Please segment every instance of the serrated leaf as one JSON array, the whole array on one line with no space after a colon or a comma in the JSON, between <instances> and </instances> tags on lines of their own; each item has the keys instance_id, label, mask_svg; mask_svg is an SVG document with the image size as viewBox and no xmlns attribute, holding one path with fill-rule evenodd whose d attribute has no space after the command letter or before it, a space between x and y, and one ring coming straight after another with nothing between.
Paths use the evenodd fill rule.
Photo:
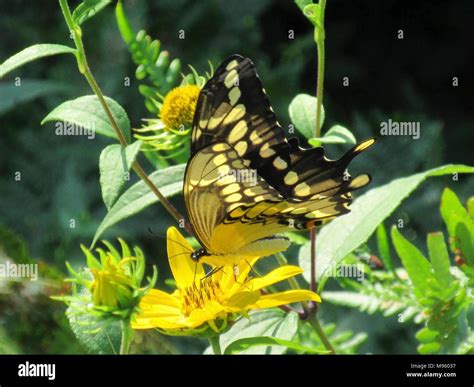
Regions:
<instances>
[{"instance_id":1,"label":"serrated leaf","mask_svg":"<svg viewBox=\"0 0 474 387\"><path fill-rule=\"evenodd\" d=\"M379 224L393 212L400 204L412 192L428 177L445 175L455 173L474 173L474 167L462 165L447 165L409 176L396 179L387 184L372 189L355 200L351 207L351 212L334 220L320 230L316 239L317 277L321 290L330 271L331 265L337 264L346 256L366 241L374 232ZM299 259L299 264L304 270L304 277L309 283L310 264L309 243L300 248Z\"/></svg>"},{"instance_id":2,"label":"serrated leaf","mask_svg":"<svg viewBox=\"0 0 474 387\"><path fill-rule=\"evenodd\" d=\"M119 144L108 145L101 153L99 162L100 178L100 182L103 200L107 208L110 209L117 199L126 180L126 175L130 170L140 149L141 141L136 141L125 148Z\"/></svg>"},{"instance_id":3,"label":"serrated leaf","mask_svg":"<svg viewBox=\"0 0 474 387\"><path fill-rule=\"evenodd\" d=\"M452 283L454 279L450 272L450 263L448 251L445 242L444 237L442 233L430 233L427 237L427 242L430 260L432 264L434 270L434 274L440 286L444 288L448 288Z\"/></svg>"},{"instance_id":4,"label":"serrated leaf","mask_svg":"<svg viewBox=\"0 0 474 387\"><path fill-rule=\"evenodd\" d=\"M73 54L77 53L75 49L71 47L57 44L37 44L24 49L16 54L9 58L0 65L0 78L2 78L8 73L21 66L34 60L49 56L68 53Z\"/></svg>"},{"instance_id":5,"label":"serrated leaf","mask_svg":"<svg viewBox=\"0 0 474 387\"><path fill-rule=\"evenodd\" d=\"M428 283L428 280L433 277L432 271L432 266L422 253L399 232L396 226L393 226L391 232L392 240L396 251L403 264L412 283L415 289L415 293L418 298L426 297L430 292L431 289Z\"/></svg>"},{"instance_id":6,"label":"serrated leaf","mask_svg":"<svg viewBox=\"0 0 474 387\"><path fill-rule=\"evenodd\" d=\"M330 352L307 347L291 341L276 338L272 337L262 336L264 337L251 337L247 338L239 339L233 342L226 347L224 354L227 355L243 352L251 349L257 347L266 346L264 347L273 346L279 346L297 351L301 351L305 353L314 354L326 354Z\"/></svg>"},{"instance_id":7,"label":"serrated leaf","mask_svg":"<svg viewBox=\"0 0 474 387\"><path fill-rule=\"evenodd\" d=\"M74 21L77 25L80 25L98 13L109 4L111 3L111 0L85 0L80 4L79 4L73 12L72 17Z\"/></svg>"},{"instance_id":8,"label":"serrated leaf","mask_svg":"<svg viewBox=\"0 0 474 387\"><path fill-rule=\"evenodd\" d=\"M90 95L67 101L61 104L51 111L43 120L41 124L49 122L59 122L57 121L67 122L79 126L105 136L112 138L117 139L115 131L98 99L95 95ZM130 122L126 112L117 102L105 96L105 100L113 115L117 123L119 128L127 141L130 142Z\"/></svg>"},{"instance_id":9,"label":"serrated leaf","mask_svg":"<svg viewBox=\"0 0 474 387\"><path fill-rule=\"evenodd\" d=\"M315 97L307 94L298 94L291 102L289 106L289 111L290 119L297 129L304 137L308 139L312 138L315 132L316 124L316 109L317 101ZM321 119L320 126L323 125L325 114L323 105L321 108Z\"/></svg>"},{"instance_id":10,"label":"serrated leaf","mask_svg":"<svg viewBox=\"0 0 474 387\"><path fill-rule=\"evenodd\" d=\"M97 229L91 246L94 246L100 236L108 229L119 222L141 211L152 204L158 202L158 198L154 194L142 180L133 185L122 194L106 215ZM162 194L166 197L172 196L182 191L182 188L185 166L186 165L182 164L157 171L149 175L150 180L157 186Z\"/></svg>"},{"instance_id":11,"label":"serrated leaf","mask_svg":"<svg viewBox=\"0 0 474 387\"><path fill-rule=\"evenodd\" d=\"M221 335L220 339L221 347L226 348L233 342L240 339L265 336L285 340L292 340L296 334L298 327L298 315L292 312L287 314L281 310L273 309L249 312L249 319L243 318L236 322L229 331ZM249 348L240 352L246 354L280 354L284 352L286 348L279 346L272 346L260 347L262 346ZM209 348L205 353L210 353Z\"/></svg>"},{"instance_id":12,"label":"serrated leaf","mask_svg":"<svg viewBox=\"0 0 474 387\"><path fill-rule=\"evenodd\" d=\"M377 248L381 259L383 263L386 270L394 272L394 267L393 262L390 251L390 246L389 241L385 227L382 221L377 228Z\"/></svg>"},{"instance_id":13,"label":"serrated leaf","mask_svg":"<svg viewBox=\"0 0 474 387\"><path fill-rule=\"evenodd\" d=\"M457 223L455 234L456 245L460 251L462 259L470 266L474 266L474 223L464 220ZM454 219L457 216L453 216Z\"/></svg>"},{"instance_id":14,"label":"serrated leaf","mask_svg":"<svg viewBox=\"0 0 474 387\"><path fill-rule=\"evenodd\" d=\"M91 354L115 354L119 353L122 333L121 329L121 325L119 321L106 321L90 314L78 312L78 308L83 310L87 307L79 301L73 300L67 310L66 314L73 332L78 339Z\"/></svg>"},{"instance_id":15,"label":"serrated leaf","mask_svg":"<svg viewBox=\"0 0 474 387\"><path fill-rule=\"evenodd\" d=\"M466 209L465 209L455 193L451 190L449 188L445 188L442 195L440 209L441 215L445 223L449 233L449 235L453 236L455 235L456 227L459 221L465 219L469 219L469 216ZM456 217L454 218L454 214Z\"/></svg>"}]
</instances>

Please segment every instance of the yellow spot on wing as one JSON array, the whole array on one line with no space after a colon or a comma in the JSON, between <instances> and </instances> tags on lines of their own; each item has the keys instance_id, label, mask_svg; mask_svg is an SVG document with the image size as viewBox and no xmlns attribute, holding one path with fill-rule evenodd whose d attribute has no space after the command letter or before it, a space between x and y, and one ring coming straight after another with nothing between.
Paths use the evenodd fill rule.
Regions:
<instances>
[{"instance_id":1,"label":"yellow spot on wing","mask_svg":"<svg viewBox=\"0 0 474 387\"><path fill-rule=\"evenodd\" d=\"M238 120L244 116L246 111L246 107L242 104L238 104L240 105L235 106L225 118L223 122L226 126Z\"/></svg>"},{"instance_id":2,"label":"yellow spot on wing","mask_svg":"<svg viewBox=\"0 0 474 387\"><path fill-rule=\"evenodd\" d=\"M270 148L268 143L265 143L260 150L260 152L259 153L262 158L266 158L270 157L276 153L274 150L275 149Z\"/></svg>"},{"instance_id":3,"label":"yellow spot on wing","mask_svg":"<svg viewBox=\"0 0 474 387\"><path fill-rule=\"evenodd\" d=\"M235 148L237 152L240 156L243 156L245 153L248 147L248 146L247 142L243 141L239 141L235 146Z\"/></svg>"},{"instance_id":4,"label":"yellow spot on wing","mask_svg":"<svg viewBox=\"0 0 474 387\"><path fill-rule=\"evenodd\" d=\"M230 88L236 84L238 80L238 74L236 70L234 69L232 69L226 76L224 80L224 83L227 88Z\"/></svg>"},{"instance_id":5,"label":"yellow spot on wing","mask_svg":"<svg viewBox=\"0 0 474 387\"><path fill-rule=\"evenodd\" d=\"M251 142L257 145L263 142L263 139L258 135L257 130L255 130L250 134L250 138Z\"/></svg>"},{"instance_id":6,"label":"yellow spot on wing","mask_svg":"<svg viewBox=\"0 0 474 387\"><path fill-rule=\"evenodd\" d=\"M280 157L276 157L274 161L273 160L273 164L277 169L281 170L284 170L289 165Z\"/></svg>"},{"instance_id":7,"label":"yellow spot on wing","mask_svg":"<svg viewBox=\"0 0 474 387\"><path fill-rule=\"evenodd\" d=\"M232 70L232 69L238 65L238 61L237 60L233 60L227 64L226 69L228 71Z\"/></svg>"},{"instance_id":8,"label":"yellow spot on wing","mask_svg":"<svg viewBox=\"0 0 474 387\"><path fill-rule=\"evenodd\" d=\"M239 201L242 197L242 195L238 193L235 193L229 196L224 199L227 203L233 203Z\"/></svg>"},{"instance_id":9,"label":"yellow spot on wing","mask_svg":"<svg viewBox=\"0 0 474 387\"><path fill-rule=\"evenodd\" d=\"M226 150L229 149L228 145L221 143L213 145L212 150L215 152L221 152Z\"/></svg>"},{"instance_id":10,"label":"yellow spot on wing","mask_svg":"<svg viewBox=\"0 0 474 387\"><path fill-rule=\"evenodd\" d=\"M239 87L235 86L236 87L232 88L228 95L229 97L230 103L233 107L236 104L239 99L241 95L241 91L240 91Z\"/></svg>"},{"instance_id":11,"label":"yellow spot on wing","mask_svg":"<svg viewBox=\"0 0 474 387\"><path fill-rule=\"evenodd\" d=\"M228 138L229 143L233 144L242 138L248 130L246 122L244 120L240 120L234 127L231 131Z\"/></svg>"},{"instance_id":12,"label":"yellow spot on wing","mask_svg":"<svg viewBox=\"0 0 474 387\"><path fill-rule=\"evenodd\" d=\"M223 195L228 195L238 191L239 189L239 184L235 183L234 183L227 186L221 191Z\"/></svg>"},{"instance_id":13,"label":"yellow spot on wing","mask_svg":"<svg viewBox=\"0 0 474 387\"><path fill-rule=\"evenodd\" d=\"M295 184L298 180L298 176L296 172L292 171L291 171L287 173L284 178L284 181L286 185L291 185Z\"/></svg>"},{"instance_id":14,"label":"yellow spot on wing","mask_svg":"<svg viewBox=\"0 0 474 387\"><path fill-rule=\"evenodd\" d=\"M303 183L298 184L294 189L296 195L299 196L306 196L310 194L310 187L307 183L303 182Z\"/></svg>"}]
</instances>

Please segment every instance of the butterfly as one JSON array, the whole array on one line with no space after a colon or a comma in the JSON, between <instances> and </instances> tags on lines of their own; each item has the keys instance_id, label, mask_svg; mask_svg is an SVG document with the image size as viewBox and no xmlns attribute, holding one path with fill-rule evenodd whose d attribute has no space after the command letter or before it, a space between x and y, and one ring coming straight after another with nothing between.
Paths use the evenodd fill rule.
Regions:
<instances>
[{"instance_id":1,"label":"butterfly","mask_svg":"<svg viewBox=\"0 0 474 387\"><path fill-rule=\"evenodd\" d=\"M291 241L280 233L297 229L310 229L350 211L349 206L352 200L351 192L367 185L371 177L365 173L352 179L345 169L353 158L371 146L376 140L370 139L356 145L338 160L330 160L326 158L322 147L307 149L300 148L298 138L287 139L283 130L279 124L251 60L238 55L232 55L221 64L200 92L193 121L191 140L191 156L186 167L183 190L186 210L192 229L202 248L193 252L190 258L214 265L235 264L244 258L249 259L270 255L286 250Z\"/></svg>"}]
</instances>

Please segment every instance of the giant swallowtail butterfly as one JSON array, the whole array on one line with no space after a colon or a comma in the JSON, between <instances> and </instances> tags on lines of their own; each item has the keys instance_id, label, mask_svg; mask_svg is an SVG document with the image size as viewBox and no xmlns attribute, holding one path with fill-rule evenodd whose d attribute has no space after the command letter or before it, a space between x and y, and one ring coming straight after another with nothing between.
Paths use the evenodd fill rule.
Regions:
<instances>
[{"instance_id":1,"label":"giant swallowtail butterfly","mask_svg":"<svg viewBox=\"0 0 474 387\"><path fill-rule=\"evenodd\" d=\"M184 195L186 210L193 230L202 247L190 255L193 259L214 265L235 264L242 258L251 259L255 257L270 255L287 249L290 242L287 238L278 234L295 229L310 229L326 221L350 211L351 192L368 184L371 178L366 173L353 178L347 174L346 169L351 160L374 143L373 138L360 143L338 160L330 160L325 157L323 148L302 149L299 145L297 138L286 139L285 134L278 122L251 60L234 54L223 62L201 91L198 100L192 128L191 156L186 169L184 183Z\"/></svg>"}]
</instances>

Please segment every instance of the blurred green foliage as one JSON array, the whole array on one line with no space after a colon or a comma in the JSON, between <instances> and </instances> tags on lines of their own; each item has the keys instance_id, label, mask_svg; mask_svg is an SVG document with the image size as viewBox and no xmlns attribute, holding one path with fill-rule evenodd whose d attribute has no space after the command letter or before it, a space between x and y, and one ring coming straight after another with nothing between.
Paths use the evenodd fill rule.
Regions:
<instances>
[{"instance_id":1,"label":"blurred green foliage","mask_svg":"<svg viewBox=\"0 0 474 387\"><path fill-rule=\"evenodd\" d=\"M0 82L1 140L0 145L0 246L13 260L44 262L47 284L15 283L0 286L0 352L37 353L67 353L82 352L65 320L64 306L47 298L62 288L63 261L81 261L80 243L89 243L106 211L101 200L98 165L100 151L111 141L99 136L93 141L83 137L56 136L52 125L40 126L41 119L62 101L90 93L72 57L51 57L28 65ZM473 52L470 34L461 29L470 13L457 10L458 19L448 20L443 16L456 5L443 5L442 9L419 6L414 11L395 9L392 1L366 6L329 4L327 18L327 62L325 94L326 120L323 131L337 123L350 128L359 140L378 133L380 123L389 120L420 121L422 138L394 137L380 139L375 150L354 163L354 170L371 170L376 185L448 162L472 163L472 108L467 110L466 93L468 78L462 76ZM183 65L192 64L200 74L207 70L209 60L216 65L229 54L239 53L253 58L283 127L289 125L288 106L295 95L304 91L314 95L316 60L311 27L292 2L261 0L218 1L164 0L157 2L130 0L124 4L134 30L144 30L162 43L173 58L180 58ZM154 118L140 94L135 65L118 31L113 6L83 24L85 42L91 67L106 95L111 96L126 108L134 128L141 127L141 118ZM15 0L0 4L0 24L2 29L0 61L28 46L40 42L71 43L57 3ZM339 333L349 330L359 332L348 352L361 345L363 332L368 333L368 341L360 347L362 352L392 353L413 351L417 344L414 334L393 320L366 317L357 311L348 312L325 304L321 312L323 320L336 322ZM442 187L451 184L463 202L473 191L461 175L456 183L447 178L429 182L399 208L387 221L405 220L404 237L417 246L424 245L424 234L443 228L436 209ZM161 280L167 277L164 243L156 235L163 235L171 219L160 207L153 207L115 227L109 235L121 236L142 246L150 262L161 267ZM135 341L144 343L149 352L200 352L206 345L179 339L169 339L143 332ZM402 47L391 35L404 21L414 31ZM464 84L455 95L450 83L453 74L458 75ZM329 155L340 155L344 145L329 146ZM434 30L434 36L446 36L442 41L423 34L426 28ZM13 89L14 77L21 77L22 89ZM351 87L343 88L341 78L350 77ZM456 52L447 36L457 40L460 46ZM76 219L76 227L70 228L70 219ZM180 197L173 201L182 210ZM178 38L180 30L185 31L185 39ZM21 181L14 180L18 170L21 174ZM379 20L391 20L382 27ZM132 80L130 86L126 86L125 78ZM294 32L294 39L289 39L290 30Z\"/></svg>"}]
</instances>

